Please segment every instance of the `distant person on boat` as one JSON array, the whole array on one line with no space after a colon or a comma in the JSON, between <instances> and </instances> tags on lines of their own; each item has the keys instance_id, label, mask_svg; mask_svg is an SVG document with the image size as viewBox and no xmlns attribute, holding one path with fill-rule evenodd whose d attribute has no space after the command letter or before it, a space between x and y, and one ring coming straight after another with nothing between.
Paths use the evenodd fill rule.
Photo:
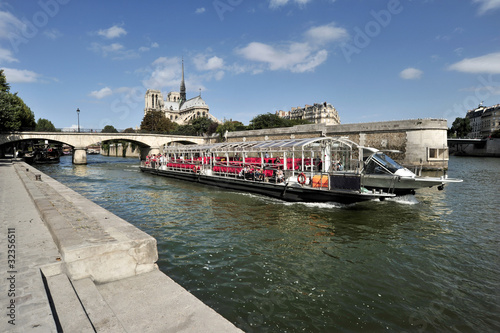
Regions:
<instances>
[{"instance_id":1,"label":"distant person on boat","mask_svg":"<svg viewBox=\"0 0 500 333\"><path fill-rule=\"evenodd\" d=\"M238 175L238 178L244 178L245 176L246 171L246 167L243 167L240 171Z\"/></svg>"},{"instance_id":2,"label":"distant person on boat","mask_svg":"<svg viewBox=\"0 0 500 333\"><path fill-rule=\"evenodd\" d=\"M254 180L259 181L265 180L264 179L264 174L263 170L259 168L260 169L256 169L254 175Z\"/></svg>"},{"instance_id":3,"label":"distant person on boat","mask_svg":"<svg viewBox=\"0 0 500 333\"><path fill-rule=\"evenodd\" d=\"M280 168L278 171L277 169L276 176L277 182L280 183L284 181L284 175L282 170Z\"/></svg>"},{"instance_id":4,"label":"distant person on boat","mask_svg":"<svg viewBox=\"0 0 500 333\"><path fill-rule=\"evenodd\" d=\"M341 161L338 162L337 170L339 171L343 171L344 169L344 168Z\"/></svg>"}]
</instances>

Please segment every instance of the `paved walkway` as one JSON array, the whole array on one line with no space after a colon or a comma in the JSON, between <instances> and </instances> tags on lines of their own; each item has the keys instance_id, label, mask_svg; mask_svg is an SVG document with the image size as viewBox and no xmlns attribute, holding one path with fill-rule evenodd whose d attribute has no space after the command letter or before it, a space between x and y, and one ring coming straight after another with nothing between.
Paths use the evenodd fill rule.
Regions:
<instances>
[{"instance_id":1,"label":"paved walkway","mask_svg":"<svg viewBox=\"0 0 500 333\"><path fill-rule=\"evenodd\" d=\"M0 302L1 311L0 332L237 332L241 331L157 269L154 263L158 258L155 239L25 163L12 163L8 160L0 160L0 277L1 281Z\"/></svg>"},{"instance_id":2,"label":"paved walkway","mask_svg":"<svg viewBox=\"0 0 500 333\"><path fill-rule=\"evenodd\" d=\"M0 160L0 274L1 287L0 296L0 332L57 332L56 327L39 267L56 263L60 261L60 254L47 228L41 218L26 190L23 183L17 175L13 166L8 160ZM16 252L9 252L9 245L11 250ZM9 259L16 260L9 263Z\"/></svg>"}]
</instances>

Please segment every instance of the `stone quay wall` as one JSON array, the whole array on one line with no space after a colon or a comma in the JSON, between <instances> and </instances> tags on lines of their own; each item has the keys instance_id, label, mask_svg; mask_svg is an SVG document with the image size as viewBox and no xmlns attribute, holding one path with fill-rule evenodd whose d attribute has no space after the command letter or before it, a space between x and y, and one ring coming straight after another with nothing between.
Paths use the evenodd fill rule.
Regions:
<instances>
[{"instance_id":1,"label":"stone quay wall","mask_svg":"<svg viewBox=\"0 0 500 333\"><path fill-rule=\"evenodd\" d=\"M446 119L411 119L406 120L335 125L318 124L308 125L301 125L292 127L231 132L227 134L227 141L231 142L244 141L254 141L317 137L323 136L340 137L346 137L360 145L376 148L382 150L396 150L400 152L389 154L397 161L410 168L419 167L423 169L434 170L448 168L447 123Z\"/></svg>"}]
</instances>

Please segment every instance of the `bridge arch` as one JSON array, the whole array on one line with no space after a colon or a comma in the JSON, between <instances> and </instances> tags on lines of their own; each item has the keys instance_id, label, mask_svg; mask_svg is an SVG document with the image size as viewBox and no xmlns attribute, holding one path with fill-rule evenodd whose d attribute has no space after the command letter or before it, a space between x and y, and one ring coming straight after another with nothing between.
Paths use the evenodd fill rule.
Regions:
<instances>
[{"instance_id":1,"label":"bridge arch","mask_svg":"<svg viewBox=\"0 0 500 333\"><path fill-rule=\"evenodd\" d=\"M162 146L171 144L173 142L182 142L196 144L202 144L206 141L204 137L194 137L188 136L134 133L86 133L64 132L11 132L7 133L0 133L0 146L14 142L26 140L47 140L66 144L74 148L73 161L74 164L86 164L86 147L99 142L104 142L112 140L119 140L135 142L141 147L141 159L150 153L159 153Z\"/></svg>"}]
</instances>

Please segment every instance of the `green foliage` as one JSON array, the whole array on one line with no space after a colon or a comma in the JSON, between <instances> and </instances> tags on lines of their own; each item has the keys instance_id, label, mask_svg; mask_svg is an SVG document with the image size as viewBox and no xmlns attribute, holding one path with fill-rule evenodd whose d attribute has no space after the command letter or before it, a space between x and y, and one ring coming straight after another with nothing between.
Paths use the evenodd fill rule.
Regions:
<instances>
[{"instance_id":1,"label":"green foliage","mask_svg":"<svg viewBox=\"0 0 500 333\"><path fill-rule=\"evenodd\" d=\"M190 124L186 124L188 125L182 125L177 127L177 129L172 133L174 134L190 136L196 136L197 134L197 132L194 126Z\"/></svg>"},{"instance_id":2,"label":"green foliage","mask_svg":"<svg viewBox=\"0 0 500 333\"><path fill-rule=\"evenodd\" d=\"M114 126L110 125L106 125L102 130L101 133L118 133L118 131Z\"/></svg>"},{"instance_id":3,"label":"green foliage","mask_svg":"<svg viewBox=\"0 0 500 333\"><path fill-rule=\"evenodd\" d=\"M250 122L249 129L259 129L272 128L285 127L289 127L285 119L280 117L275 114L267 113L268 114L263 114L255 116Z\"/></svg>"},{"instance_id":4,"label":"green foliage","mask_svg":"<svg viewBox=\"0 0 500 333\"><path fill-rule=\"evenodd\" d=\"M1 70L0 68L0 93L7 93L10 91L10 87L8 83L7 82L6 78L4 74L4 70Z\"/></svg>"},{"instance_id":5,"label":"green foliage","mask_svg":"<svg viewBox=\"0 0 500 333\"><path fill-rule=\"evenodd\" d=\"M161 111L150 111L145 114L140 126L142 132L161 133L171 133L176 130L178 125L169 119L165 117L165 114Z\"/></svg>"},{"instance_id":6,"label":"green foliage","mask_svg":"<svg viewBox=\"0 0 500 333\"><path fill-rule=\"evenodd\" d=\"M123 130L123 133L135 133L135 130L132 128L125 128L127 129Z\"/></svg>"},{"instance_id":7,"label":"green foliage","mask_svg":"<svg viewBox=\"0 0 500 333\"><path fill-rule=\"evenodd\" d=\"M18 93L10 94L10 87L7 81L3 70L0 70L0 131L9 131L32 130L34 129L36 125L34 113L31 110L17 94Z\"/></svg>"},{"instance_id":8,"label":"green foliage","mask_svg":"<svg viewBox=\"0 0 500 333\"><path fill-rule=\"evenodd\" d=\"M205 134L209 135L213 134L216 128L216 125L215 127L213 126L214 122L215 121L213 121L207 117L201 117L191 121L190 123L194 128L197 134Z\"/></svg>"},{"instance_id":9,"label":"green foliage","mask_svg":"<svg viewBox=\"0 0 500 333\"><path fill-rule=\"evenodd\" d=\"M251 120L248 129L262 129L269 128L290 127L305 124L310 124L310 122L305 120L291 120L280 117L278 115L270 113L258 115Z\"/></svg>"},{"instance_id":10,"label":"green foliage","mask_svg":"<svg viewBox=\"0 0 500 333\"><path fill-rule=\"evenodd\" d=\"M57 132L57 130L51 121L48 120L43 118L40 118L37 122L36 124L35 131L40 132Z\"/></svg>"},{"instance_id":11,"label":"green foliage","mask_svg":"<svg viewBox=\"0 0 500 333\"><path fill-rule=\"evenodd\" d=\"M452 136L461 137L465 137L469 133L472 131L472 127L471 127L469 118L463 118L457 117L453 123L450 130Z\"/></svg>"},{"instance_id":12,"label":"green foliage","mask_svg":"<svg viewBox=\"0 0 500 333\"><path fill-rule=\"evenodd\" d=\"M228 121L224 121L224 123L219 125L216 130L216 132L219 136L219 140L224 141L226 132L231 132L241 130L241 128L245 128L245 127L241 122L237 121L227 120Z\"/></svg>"}]
</instances>

